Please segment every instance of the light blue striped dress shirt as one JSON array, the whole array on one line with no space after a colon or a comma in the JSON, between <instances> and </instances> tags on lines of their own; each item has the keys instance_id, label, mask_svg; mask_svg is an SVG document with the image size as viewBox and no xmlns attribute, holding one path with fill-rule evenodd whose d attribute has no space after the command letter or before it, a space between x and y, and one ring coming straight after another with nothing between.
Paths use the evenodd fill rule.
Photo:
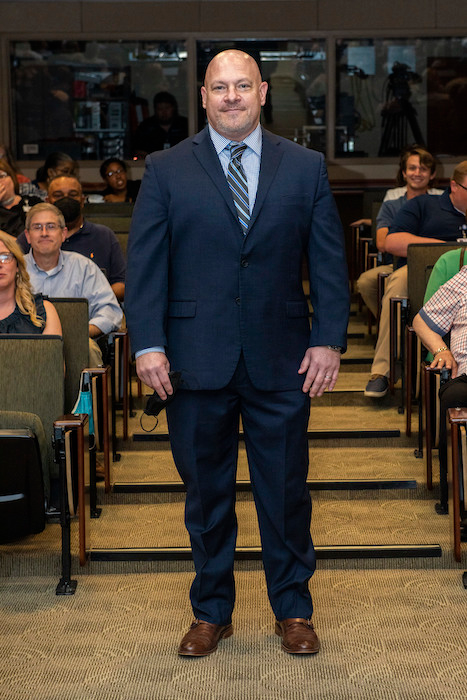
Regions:
<instances>
[{"instance_id":1,"label":"light blue striped dress shirt","mask_svg":"<svg viewBox=\"0 0 467 700\"><path fill-rule=\"evenodd\" d=\"M258 124L255 130L240 142L247 146L241 158L241 163L247 179L250 215L253 211L258 185L261 160L262 142L262 135L261 126ZM219 134L209 125L209 130L210 136L224 172L225 177L227 178L227 172L230 159L230 150L228 147L232 141Z\"/></svg>"}]
</instances>

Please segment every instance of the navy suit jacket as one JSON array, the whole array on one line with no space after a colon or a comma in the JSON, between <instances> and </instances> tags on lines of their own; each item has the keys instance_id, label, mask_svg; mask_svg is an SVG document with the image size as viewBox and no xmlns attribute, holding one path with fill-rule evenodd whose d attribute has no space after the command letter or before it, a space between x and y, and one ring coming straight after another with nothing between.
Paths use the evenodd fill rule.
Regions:
<instances>
[{"instance_id":1,"label":"navy suit jacket","mask_svg":"<svg viewBox=\"0 0 467 700\"><path fill-rule=\"evenodd\" d=\"M263 130L262 156L258 188L248 234L243 236L227 182L207 129L173 148L148 155L140 191L135 206L129 238L125 308L133 352L153 346L165 346L172 369L186 370L187 388L212 390L225 387L232 377L242 350L251 381L259 390L276 391L300 388L304 381L297 371L307 347L319 345L346 345L349 299L347 273L342 228L328 182L323 156ZM302 262L308 260L313 317L311 331L307 302L302 286Z\"/></svg>"}]
</instances>

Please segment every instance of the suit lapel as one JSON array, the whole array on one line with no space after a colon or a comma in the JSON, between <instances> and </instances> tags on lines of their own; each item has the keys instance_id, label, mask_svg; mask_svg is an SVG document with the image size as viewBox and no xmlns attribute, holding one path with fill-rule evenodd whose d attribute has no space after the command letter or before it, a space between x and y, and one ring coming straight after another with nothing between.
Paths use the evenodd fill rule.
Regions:
<instances>
[{"instance_id":1,"label":"suit lapel","mask_svg":"<svg viewBox=\"0 0 467 700\"><path fill-rule=\"evenodd\" d=\"M238 224L241 230L231 192L218 157L209 135L208 127L207 127L193 138L193 153L212 181L214 185L223 197Z\"/></svg>"},{"instance_id":2,"label":"suit lapel","mask_svg":"<svg viewBox=\"0 0 467 700\"><path fill-rule=\"evenodd\" d=\"M280 141L275 135L263 129L263 136L261 162L258 186L254 207L250 221L249 234L261 210L272 182L276 175L277 170L283 156L283 150L280 146Z\"/></svg>"}]
</instances>

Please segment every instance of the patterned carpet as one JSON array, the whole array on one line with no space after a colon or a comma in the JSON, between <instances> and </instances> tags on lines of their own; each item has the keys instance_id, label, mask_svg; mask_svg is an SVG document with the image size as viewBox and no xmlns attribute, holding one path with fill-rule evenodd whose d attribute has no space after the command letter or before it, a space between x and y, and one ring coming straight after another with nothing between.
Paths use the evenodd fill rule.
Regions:
<instances>
[{"instance_id":1,"label":"patterned carpet","mask_svg":"<svg viewBox=\"0 0 467 700\"><path fill-rule=\"evenodd\" d=\"M438 543L443 551L440 558L354 559L321 559L311 585L315 607L314 623L323 645L317 657L290 657L281 650L268 600L260 561L243 561L236 564L237 597L233 637L221 643L218 653L203 659L180 659L175 650L191 619L187 593L193 576L191 561L153 562L90 562L81 569L76 559L78 522L72 526L73 576L79 581L75 596L55 597L60 568L60 526L49 524L42 534L0 547L0 697L4 700L264 700L465 700L467 684L467 591L463 588L461 574L467 567L467 547L463 545L460 565L452 559L450 516L437 516L434 509L437 488L430 494L424 484L424 460L414 458L417 436L404 436L404 417L397 413L398 396L376 401L363 398L369 363L344 365L336 392L313 403L310 430L400 430L400 437L324 437L310 442L310 479L411 479L417 488L370 490L313 491L312 533L316 545ZM184 494L104 494L100 488L101 518L92 522L93 547L188 546L183 523ZM121 461L113 464L113 482L178 481L168 444L130 441L120 443ZM259 535L251 494L238 494L239 545L259 545ZM352 340L350 359L371 357L372 338ZM240 443L238 479L248 479L245 449ZM130 433L141 432L138 415L131 420ZM358 317L351 328L362 331L363 323ZM167 431L163 414L157 432Z\"/></svg>"},{"instance_id":2,"label":"patterned carpet","mask_svg":"<svg viewBox=\"0 0 467 700\"><path fill-rule=\"evenodd\" d=\"M279 639L274 633L262 572L238 572L234 636L222 642L217 653L205 659L181 659L176 654L177 645L191 620L187 600L191 573L130 574L126 576L80 576L76 596L56 598L51 580L36 578L0 579L0 596L2 601L0 697L4 700L162 700L308 700L315 698L334 700L464 700L467 683L467 613L466 594L457 571L318 571L311 582L315 606L314 624L322 641L322 651L315 657L292 657L281 651Z\"/></svg>"}]
</instances>

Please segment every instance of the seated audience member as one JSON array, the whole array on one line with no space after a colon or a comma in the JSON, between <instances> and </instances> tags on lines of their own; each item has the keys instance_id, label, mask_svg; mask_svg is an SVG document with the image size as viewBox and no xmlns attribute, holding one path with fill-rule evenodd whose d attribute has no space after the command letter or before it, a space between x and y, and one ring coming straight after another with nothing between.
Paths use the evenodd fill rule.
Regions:
<instances>
[{"instance_id":1,"label":"seated audience member","mask_svg":"<svg viewBox=\"0 0 467 700\"><path fill-rule=\"evenodd\" d=\"M93 261L75 252L62 251L61 246L67 232L63 215L59 209L50 203L42 203L33 207L28 213L26 221L26 235L31 248L25 259L33 290L50 297L64 297L87 298L89 306L90 366L102 365L102 354L95 338L119 328L122 320L122 312L117 300L105 276Z\"/></svg>"},{"instance_id":2,"label":"seated audience member","mask_svg":"<svg viewBox=\"0 0 467 700\"><path fill-rule=\"evenodd\" d=\"M0 159L0 228L16 238L24 229L26 216L26 212L29 207L41 201L38 197L22 197L19 193L19 187L15 172L10 166L6 160Z\"/></svg>"},{"instance_id":3,"label":"seated audience member","mask_svg":"<svg viewBox=\"0 0 467 700\"><path fill-rule=\"evenodd\" d=\"M424 304L428 301L438 289L456 274L463 266L467 264L467 245L463 244L459 249L450 250L439 257L432 269L425 292L424 299Z\"/></svg>"},{"instance_id":4,"label":"seated audience member","mask_svg":"<svg viewBox=\"0 0 467 700\"><path fill-rule=\"evenodd\" d=\"M56 310L50 302L43 299L41 294L33 295L29 277L22 251L14 238L0 229L0 334L35 334L58 335L62 334L60 321Z\"/></svg>"},{"instance_id":5,"label":"seated audience member","mask_svg":"<svg viewBox=\"0 0 467 700\"><path fill-rule=\"evenodd\" d=\"M440 389L440 421L439 454L441 481L441 503L447 505L447 455L445 414L449 407L467 407L467 267L463 266L457 273L437 290L414 318L413 326L422 343L434 355L430 367L441 369L445 367L451 370L451 378ZM450 332L450 349L446 346L444 338Z\"/></svg>"},{"instance_id":6,"label":"seated audience member","mask_svg":"<svg viewBox=\"0 0 467 700\"><path fill-rule=\"evenodd\" d=\"M188 136L188 119L178 114L178 105L176 99L171 93L164 91L156 94L153 99L154 115L144 120L137 128L134 138L134 149L137 157L145 157L148 153L169 148L177 144Z\"/></svg>"},{"instance_id":7,"label":"seated audience member","mask_svg":"<svg viewBox=\"0 0 467 700\"><path fill-rule=\"evenodd\" d=\"M141 182L140 180L129 180L127 176L127 166L125 162L117 158L109 158L102 163L100 167L100 175L107 185L106 189L102 192L105 202L135 202Z\"/></svg>"},{"instance_id":8,"label":"seated audience member","mask_svg":"<svg viewBox=\"0 0 467 700\"><path fill-rule=\"evenodd\" d=\"M398 257L398 267L389 277L386 282L386 290L383 298L380 321L380 326L370 378L365 390L365 396L377 398L382 397L387 393L390 364L389 347L390 301L391 297L407 296L407 273L406 258L408 245L415 243L436 243L454 241L461 235L460 229L465 222L465 214L467 207L467 161L462 161L454 170L449 188L438 197L427 194L418 196L405 203L397 214L387 236L385 246L386 251Z\"/></svg>"},{"instance_id":9,"label":"seated audience member","mask_svg":"<svg viewBox=\"0 0 467 700\"><path fill-rule=\"evenodd\" d=\"M62 244L62 250L79 253L89 258L104 271L111 286L118 300L123 302L125 286L125 276L126 266L121 247L114 232L108 227L85 220L83 216L84 198L80 182L74 176L58 176L49 181L47 201L55 205L63 214L66 227L66 236ZM29 246L25 232L17 238L25 253L29 251Z\"/></svg>"},{"instance_id":10,"label":"seated audience member","mask_svg":"<svg viewBox=\"0 0 467 700\"><path fill-rule=\"evenodd\" d=\"M54 152L48 155L43 165L37 170L35 179L31 182L20 185L20 193L23 195L32 195L40 198L40 200L45 201L47 194L48 182L54 177L61 175L66 175L78 177L79 173L79 168L78 163L65 153L61 152Z\"/></svg>"},{"instance_id":11,"label":"seated audience member","mask_svg":"<svg viewBox=\"0 0 467 700\"><path fill-rule=\"evenodd\" d=\"M6 160L10 167L14 172L16 176L18 182L20 186L24 183L29 183L30 179L21 173L13 156L9 147L5 144L0 144L0 159Z\"/></svg>"},{"instance_id":12,"label":"seated audience member","mask_svg":"<svg viewBox=\"0 0 467 700\"><path fill-rule=\"evenodd\" d=\"M418 146L403 150L401 157L400 168L403 179L406 183L405 187L399 187L389 191L403 192L398 198L391 197L384 200L376 218L376 246L380 252L385 253L385 243L389 228L392 224L397 213L406 202L419 195L428 193L438 195L442 194L442 190L431 188L429 186L435 176L436 164L434 157L424 149ZM392 274L393 270L392 259L386 253L386 260L384 264L372 268L362 273L357 281L357 288L367 306L376 318L377 315L377 297L378 275L382 273Z\"/></svg>"},{"instance_id":13,"label":"seated audience member","mask_svg":"<svg viewBox=\"0 0 467 700\"><path fill-rule=\"evenodd\" d=\"M407 179L405 175L408 157L416 153L428 153L424 147L417 144L413 144L405 147L401 152L398 171L395 180L395 187L388 189L385 194L383 199L383 203L393 200L397 200L407 193ZM349 224L352 226L358 226L362 225L371 226L373 221L370 219L363 218ZM442 194L444 190L432 187L428 187L427 194ZM430 183L434 180L435 174L430 179ZM433 156L429 154L433 160Z\"/></svg>"}]
</instances>

